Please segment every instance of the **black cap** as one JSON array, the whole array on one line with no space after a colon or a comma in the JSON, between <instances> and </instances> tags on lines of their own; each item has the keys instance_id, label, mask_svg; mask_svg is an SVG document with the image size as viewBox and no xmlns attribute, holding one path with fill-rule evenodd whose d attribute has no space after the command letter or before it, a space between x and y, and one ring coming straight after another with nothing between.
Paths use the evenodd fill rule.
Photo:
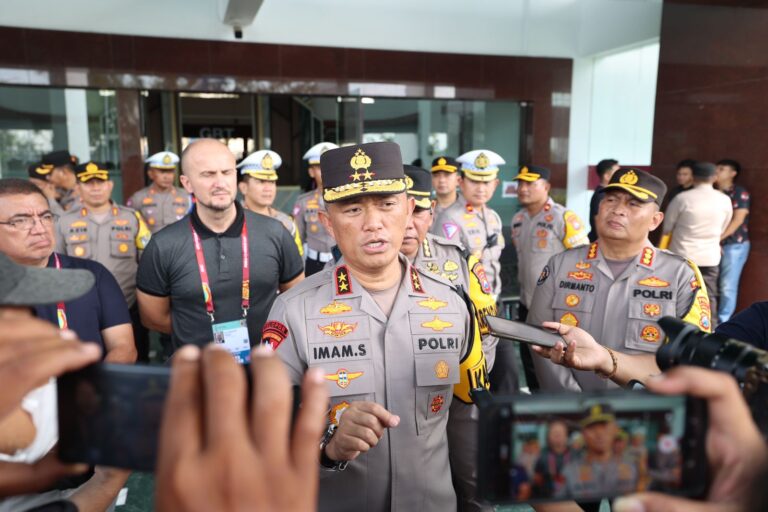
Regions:
<instances>
[{"instance_id":1,"label":"black cap","mask_svg":"<svg viewBox=\"0 0 768 512\"><path fill-rule=\"evenodd\" d=\"M551 172L549 169L542 167L531 165L527 166L522 166L517 176L514 177L513 180L520 180L529 182L533 182L542 179L548 181L550 180Z\"/></svg>"},{"instance_id":2,"label":"black cap","mask_svg":"<svg viewBox=\"0 0 768 512\"><path fill-rule=\"evenodd\" d=\"M447 156L442 156L436 158L432 161L431 172L438 172L440 171L452 173L456 172L459 168L459 164L455 158Z\"/></svg>"},{"instance_id":3,"label":"black cap","mask_svg":"<svg viewBox=\"0 0 768 512\"><path fill-rule=\"evenodd\" d=\"M95 162L89 161L75 167L75 171L78 181L82 182L86 182L92 179L109 180L109 172L106 166Z\"/></svg>"},{"instance_id":4,"label":"black cap","mask_svg":"<svg viewBox=\"0 0 768 512\"><path fill-rule=\"evenodd\" d=\"M42 160L42 164L46 165L50 165L54 167L66 166L70 166L74 167L77 163L77 158L73 156L66 150L57 150L43 155Z\"/></svg>"},{"instance_id":5,"label":"black cap","mask_svg":"<svg viewBox=\"0 0 768 512\"><path fill-rule=\"evenodd\" d=\"M654 202L661 206L667 190L666 186L662 180L644 171L630 168L626 168L616 171L613 175L609 183L605 188L606 190L616 188L626 191L638 199L647 203Z\"/></svg>"},{"instance_id":6,"label":"black cap","mask_svg":"<svg viewBox=\"0 0 768 512\"><path fill-rule=\"evenodd\" d=\"M45 166L40 163L35 163L28 166L27 170L30 178L34 178L42 180L47 180L49 176L53 169L53 165L45 165Z\"/></svg>"},{"instance_id":7,"label":"black cap","mask_svg":"<svg viewBox=\"0 0 768 512\"><path fill-rule=\"evenodd\" d=\"M692 167L693 176L701 178L710 178L714 176L716 172L716 167L713 163L707 162L695 162Z\"/></svg>"},{"instance_id":8,"label":"black cap","mask_svg":"<svg viewBox=\"0 0 768 512\"><path fill-rule=\"evenodd\" d=\"M95 282L93 274L87 270L41 268L18 265L0 252L0 305L17 305L30 306L69 301L82 296L92 288Z\"/></svg>"},{"instance_id":9,"label":"black cap","mask_svg":"<svg viewBox=\"0 0 768 512\"><path fill-rule=\"evenodd\" d=\"M585 412L584 418L580 422L580 427L583 428L596 423L602 423L615 421L615 416L612 407L607 404L596 404L589 407Z\"/></svg>"},{"instance_id":10,"label":"black cap","mask_svg":"<svg viewBox=\"0 0 768 512\"><path fill-rule=\"evenodd\" d=\"M321 156L320 164L323 178L323 198L327 204L353 197L378 194L392 194L405 192L406 188L405 177L400 148L396 143L388 142L373 143L352 145L326 151Z\"/></svg>"},{"instance_id":11,"label":"black cap","mask_svg":"<svg viewBox=\"0 0 768 512\"><path fill-rule=\"evenodd\" d=\"M423 168L411 165L405 165L404 169L406 176L407 193L415 199L417 208L422 209L431 209L431 173Z\"/></svg>"}]
</instances>

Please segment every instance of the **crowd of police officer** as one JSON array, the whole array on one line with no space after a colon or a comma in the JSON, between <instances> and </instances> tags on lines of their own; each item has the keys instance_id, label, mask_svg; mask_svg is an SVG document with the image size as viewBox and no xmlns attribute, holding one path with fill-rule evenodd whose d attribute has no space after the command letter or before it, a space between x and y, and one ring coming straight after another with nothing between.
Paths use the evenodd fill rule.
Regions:
<instances>
[{"instance_id":1,"label":"crowd of police officer","mask_svg":"<svg viewBox=\"0 0 768 512\"><path fill-rule=\"evenodd\" d=\"M428 170L403 164L399 147L393 143L359 144L341 147L323 141L304 154L315 187L298 198L291 217L273 207L280 156L272 150L256 151L237 164L226 146L213 140L193 141L180 157L166 150L145 160L150 185L132 195L126 206L113 203L110 170L98 162L78 162L66 150L49 153L29 169L30 179L40 187L56 219L56 251L69 256L99 261L114 275L131 310L139 361L150 358L144 323L168 336L182 311L173 300L175 287L193 286L197 303L191 314L210 319L209 339L237 356L245 346L267 345L285 362L292 382L299 385L309 369L321 378L330 397L325 433L320 441L320 510L481 510L476 494L477 410L468 391L479 386L509 393L518 390L514 345L496 340L487 329L486 315L497 315L501 286L502 218L488 206L497 186L502 157L489 149L475 149L456 158L437 156ZM550 197L550 169L526 164L515 175L520 211L511 219L511 240L517 254L522 320L556 329L569 342L523 355L533 389L586 391L614 387L659 373L653 355L665 335L655 322L660 316L673 315L708 331L710 325L709 302L700 272L692 261L655 247L647 237L664 219L660 210L667 188L661 180L639 169L619 169L607 184L595 218L597 238L590 244L583 220ZM264 261L249 257L250 249L272 244L278 261L273 288L251 289ZM158 293L136 290L136 272L164 274ZM221 282L234 280L238 296L233 311L220 312ZM222 247L228 237L242 244L230 266ZM256 295L267 297L265 317L248 315ZM284 264L303 254L303 272ZM185 242L158 249L173 234ZM600 496L597 482L578 482ZM142 259L144 250L152 250L158 259ZM162 255L164 269L152 269ZM159 312L168 319L147 321ZM175 185L179 166L183 188ZM252 335L254 318L261 337ZM248 231L256 221L263 230ZM221 257L211 257L215 245Z\"/></svg>"}]
</instances>

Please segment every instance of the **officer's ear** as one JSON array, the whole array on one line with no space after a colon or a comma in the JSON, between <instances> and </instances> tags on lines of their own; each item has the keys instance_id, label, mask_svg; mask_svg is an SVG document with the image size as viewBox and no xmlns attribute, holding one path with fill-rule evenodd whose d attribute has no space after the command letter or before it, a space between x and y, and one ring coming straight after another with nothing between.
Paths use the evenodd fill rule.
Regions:
<instances>
[{"instance_id":1,"label":"officer's ear","mask_svg":"<svg viewBox=\"0 0 768 512\"><path fill-rule=\"evenodd\" d=\"M406 195L408 208L409 216L413 214L416 205L415 200L412 196Z\"/></svg>"},{"instance_id":2,"label":"officer's ear","mask_svg":"<svg viewBox=\"0 0 768 512\"><path fill-rule=\"evenodd\" d=\"M659 206L654 203L653 202L653 206L656 210L652 218L652 222L648 232L654 231L659 225L661 225L664 219L664 213L661 211Z\"/></svg>"},{"instance_id":3,"label":"officer's ear","mask_svg":"<svg viewBox=\"0 0 768 512\"><path fill-rule=\"evenodd\" d=\"M335 236L331 222L329 217L327 211L323 210L318 210L318 214L320 222L329 234L335 239Z\"/></svg>"}]
</instances>

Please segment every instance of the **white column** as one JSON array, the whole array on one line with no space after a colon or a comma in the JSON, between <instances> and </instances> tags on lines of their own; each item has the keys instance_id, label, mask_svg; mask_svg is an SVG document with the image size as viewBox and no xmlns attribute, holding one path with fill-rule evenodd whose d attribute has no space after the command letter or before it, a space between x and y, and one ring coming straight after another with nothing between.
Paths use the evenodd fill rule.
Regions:
<instances>
[{"instance_id":1,"label":"white column","mask_svg":"<svg viewBox=\"0 0 768 512\"><path fill-rule=\"evenodd\" d=\"M588 224L589 207L592 191L587 188L591 126L594 58L578 58L573 61L571 102L570 107L569 145L568 154L568 177L566 195L566 204L568 208L576 212L584 222Z\"/></svg>"},{"instance_id":2,"label":"white column","mask_svg":"<svg viewBox=\"0 0 768 512\"><path fill-rule=\"evenodd\" d=\"M78 157L82 163L91 159L90 151L87 104L85 89L65 89L64 94L66 118L68 141L68 148L70 153Z\"/></svg>"}]
</instances>

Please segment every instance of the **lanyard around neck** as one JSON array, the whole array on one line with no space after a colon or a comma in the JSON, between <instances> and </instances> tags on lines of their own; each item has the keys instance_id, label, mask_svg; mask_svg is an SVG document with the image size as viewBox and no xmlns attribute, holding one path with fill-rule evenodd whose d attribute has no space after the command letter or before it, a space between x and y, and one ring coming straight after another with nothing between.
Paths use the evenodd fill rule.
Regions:
<instances>
[{"instance_id":1,"label":"lanyard around neck","mask_svg":"<svg viewBox=\"0 0 768 512\"><path fill-rule=\"evenodd\" d=\"M192 223L190 222L198 268L200 276L207 313L213 324L215 309L205 259L203 251L202 242ZM250 275L249 266L249 252L247 228L247 223L244 217L241 238L242 262L242 296L241 305L243 318L246 318L250 305L250 292L249 279Z\"/></svg>"},{"instance_id":2,"label":"lanyard around neck","mask_svg":"<svg viewBox=\"0 0 768 512\"><path fill-rule=\"evenodd\" d=\"M57 319L59 328L63 330L68 328L68 324L66 314L66 310L64 302L57 302ZM55 267L57 270L61 270L62 266L59 258L57 254L53 252Z\"/></svg>"}]
</instances>

